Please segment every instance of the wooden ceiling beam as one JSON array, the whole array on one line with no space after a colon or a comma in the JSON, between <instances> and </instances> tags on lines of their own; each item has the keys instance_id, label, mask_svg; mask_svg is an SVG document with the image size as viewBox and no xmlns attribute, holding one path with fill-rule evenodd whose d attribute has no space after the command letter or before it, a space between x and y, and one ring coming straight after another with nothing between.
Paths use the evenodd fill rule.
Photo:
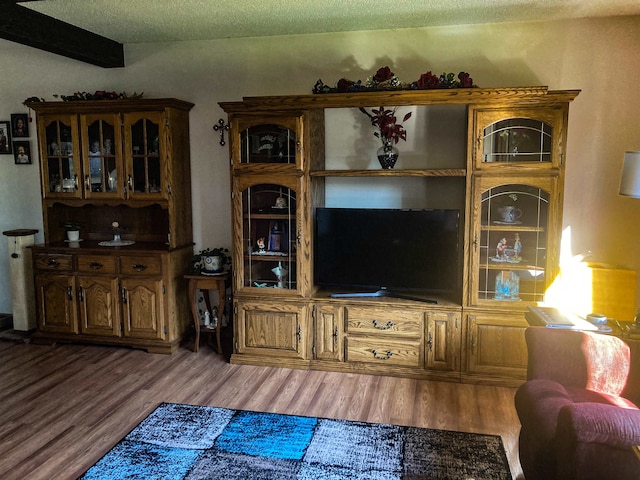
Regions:
<instances>
[{"instance_id":1,"label":"wooden ceiling beam","mask_svg":"<svg viewBox=\"0 0 640 480\"><path fill-rule=\"evenodd\" d=\"M124 49L122 44L110 39L40 13L17 4L13 1L7 0L0 0L0 38L4 39L105 68L115 68L124 67Z\"/></svg>"}]
</instances>

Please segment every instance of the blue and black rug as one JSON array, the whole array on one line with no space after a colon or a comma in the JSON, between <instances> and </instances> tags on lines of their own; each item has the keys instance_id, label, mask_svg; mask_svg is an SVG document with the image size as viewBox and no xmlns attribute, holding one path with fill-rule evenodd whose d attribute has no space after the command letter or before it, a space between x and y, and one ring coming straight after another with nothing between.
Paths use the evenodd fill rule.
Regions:
<instances>
[{"instance_id":1,"label":"blue and black rug","mask_svg":"<svg viewBox=\"0 0 640 480\"><path fill-rule=\"evenodd\" d=\"M274 480L287 479L313 480L470 479L511 479L504 447L499 436L337 420L165 403L161 405L80 478L87 479L190 479Z\"/></svg>"}]
</instances>

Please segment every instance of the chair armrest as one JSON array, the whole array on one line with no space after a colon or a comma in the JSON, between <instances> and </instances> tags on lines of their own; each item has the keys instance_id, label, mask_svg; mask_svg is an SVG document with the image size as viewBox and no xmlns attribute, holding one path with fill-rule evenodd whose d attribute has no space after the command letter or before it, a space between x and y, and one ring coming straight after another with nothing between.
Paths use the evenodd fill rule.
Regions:
<instances>
[{"instance_id":1,"label":"chair armrest","mask_svg":"<svg viewBox=\"0 0 640 480\"><path fill-rule=\"evenodd\" d=\"M559 442L584 443L596 443L623 449L629 449L634 445L640 445L640 410L620 407L606 404L590 403L579 403L562 407L559 413L557 428L557 437Z\"/></svg>"},{"instance_id":2,"label":"chair armrest","mask_svg":"<svg viewBox=\"0 0 640 480\"><path fill-rule=\"evenodd\" d=\"M588 389L613 395L620 395L626 384L630 365L630 355L629 346L619 338L591 332L553 329L544 327L529 327L525 333L529 357L528 364L528 379L545 378L568 386Z\"/></svg>"}]
</instances>

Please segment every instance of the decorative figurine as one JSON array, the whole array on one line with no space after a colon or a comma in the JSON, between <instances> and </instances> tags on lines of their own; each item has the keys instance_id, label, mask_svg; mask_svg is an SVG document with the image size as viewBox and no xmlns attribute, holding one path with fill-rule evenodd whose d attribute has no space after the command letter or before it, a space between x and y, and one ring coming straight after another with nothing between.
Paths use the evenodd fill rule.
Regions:
<instances>
[{"instance_id":1,"label":"decorative figurine","mask_svg":"<svg viewBox=\"0 0 640 480\"><path fill-rule=\"evenodd\" d=\"M263 237L259 237L256 242L258 249L259 252L265 252L265 238Z\"/></svg>"},{"instance_id":2,"label":"decorative figurine","mask_svg":"<svg viewBox=\"0 0 640 480\"><path fill-rule=\"evenodd\" d=\"M282 262L278 262L278 266L273 268L271 271L275 274L278 282L277 283L277 288L284 288L284 283L286 279L288 274L288 270L284 267L282 266Z\"/></svg>"},{"instance_id":3,"label":"decorative figurine","mask_svg":"<svg viewBox=\"0 0 640 480\"><path fill-rule=\"evenodd\" d=\"M506 258L507 240L503 237L498 243L496 249L496 257L500 259L502 259Z\"/></svg>"},{"instance_id":4,"label":"decorative figurine","mask_svg":"<svg viewBox=\"0 0 640 480\"><path fill-rule=\"evenodd\" d=\"M521 242L519 233L515 233L514 246L513 245L514 251L514 257L512 257L516 260L521 260L522 243Z\"/></svg>"}]
</instances>

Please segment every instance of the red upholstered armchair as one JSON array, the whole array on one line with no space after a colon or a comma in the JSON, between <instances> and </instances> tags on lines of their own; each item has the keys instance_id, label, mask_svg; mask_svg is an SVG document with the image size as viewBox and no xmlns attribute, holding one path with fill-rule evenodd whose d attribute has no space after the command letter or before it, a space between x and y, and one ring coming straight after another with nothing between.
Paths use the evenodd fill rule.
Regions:
<instances>
[{"instance_id":1,"label":"red upholstered armchair","mask_svg":"<svg viewBox=\"0 0 640 480\"><path fill-rule=\"evenodd\" d=\"M515 406L522 425L519 442L520 460L526 480L577 479L583 480L594 479L640 480L640 461L630 447L640 443L640 345L597 333L555 329L543 327L529 327L525 333L528 350L528 379L515 394Z\"/></svg>"}]
</instances>

